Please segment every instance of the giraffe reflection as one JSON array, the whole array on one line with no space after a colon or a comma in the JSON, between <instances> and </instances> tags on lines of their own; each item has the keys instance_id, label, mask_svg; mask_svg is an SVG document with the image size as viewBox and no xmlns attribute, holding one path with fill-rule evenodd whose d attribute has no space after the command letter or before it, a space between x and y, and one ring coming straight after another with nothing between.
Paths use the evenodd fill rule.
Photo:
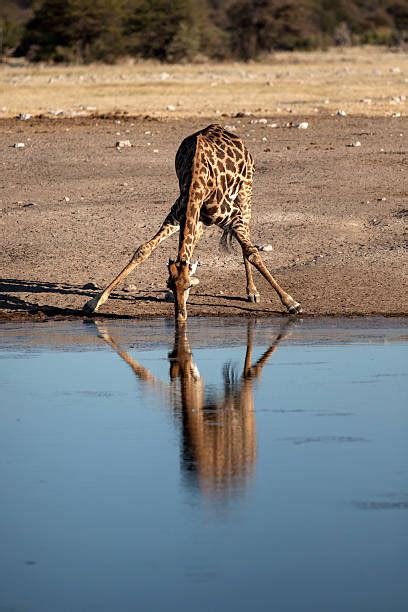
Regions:
<instances>
[{"instance_id":1,"label":"giraffe reflection","mask_svg":"<svg viewBox=\"0 0 408 612\"><path fill-rule=\"evenodd\" d=\"M115 340L102 323L95 322L100 337L107 342L132 369L140 381L146 384L150 390L161 394L180 419L182 432L182 465L185 476L204 493L211 495L217 494L228 495L244 487L253 471L256 459L256 429L253 392L254 382L259 380L264 366L287 334L292 321L286 321L281 327L274 341L252 366L253 340L253 322L249 320L247 328L247 345L243 370L239 375L230 362L223 366L223 391L207 388L194 361L185 326L176 326L173 350L169 354L170 372L170 382L165 384L126 352Z\"/></svg>"}]
</instances>

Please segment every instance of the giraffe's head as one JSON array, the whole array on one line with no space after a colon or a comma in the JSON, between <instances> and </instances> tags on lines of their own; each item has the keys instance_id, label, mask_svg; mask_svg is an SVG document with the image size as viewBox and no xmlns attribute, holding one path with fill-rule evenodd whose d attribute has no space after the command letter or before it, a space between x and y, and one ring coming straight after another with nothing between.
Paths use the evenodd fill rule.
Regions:
<instances>
[{"instance_id":1,"label":"giraffe's head","mask_svg":"<svg viewBox=\"0 0 408 612\"><path fill-rule=\"evenodd\" d=\"M178 322L184 322L187 318L187 312L186 307L187 301L191 287L198 284L199 280L193 276L196 270L197 264L189 264L186 260L176 261L169 259L168 265L169 277L167 283L168 288L173 292L175 307L175 317Z\"/></svg>"}]
</instances>

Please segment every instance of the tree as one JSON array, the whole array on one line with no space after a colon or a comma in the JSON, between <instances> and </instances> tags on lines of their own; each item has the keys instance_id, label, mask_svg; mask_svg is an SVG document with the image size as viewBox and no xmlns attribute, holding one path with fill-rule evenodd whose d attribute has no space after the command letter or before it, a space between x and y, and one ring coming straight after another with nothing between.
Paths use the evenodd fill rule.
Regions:
<instances>
[{"instance_id":1,"label":"tree","mask_svg":"<svg viewBox=\"0 0 408 612\"><path fill-rule=\"evenodd\" d=\"M33 17L28 23L22 40L16 52L17 55L25 55L34 60L76 61L81 62L96 60L112 61L124 51L122 32L123 8L124 0L46 0L36 8Z\"/></svg>"},{"instance_id":2,"label":"tree","mask_svg":"<svg viewBox=\"0 0 408 612\"><path fill-rule=\"evenodd\" d=\"M1 0L0 5L0 56L4 53L8 53L18 45L23 33L24 27L31 15L31 0Z\"/></svg>"},{"instance_id":3,"label":"tree","mask_svg":"<svg viewBox=\"0 0 408 612\"><path fill-rule=\"evenodd\" d=\"M135 0L129 3L127 22L128 47L131 54L166 61L193 60L198 54L208 52L211 57L220 54L225 35L209 19L208 5L205 1L189 0Z\"/></svg>"},{"instance_id":4,"label":"tree","mask_svg":"<svg viewBox=\"0 0 408 612\"><path fill-rule=\"evenodd\" d=\"M231 6L229 12L232 46L233 52L242 59L248 60L276 49L292 50L296 48L310 48L316 44L314 38L318 33L313 17L312 4L306 1L286 0L239 0Z\"/></svg>"}]
</instances>

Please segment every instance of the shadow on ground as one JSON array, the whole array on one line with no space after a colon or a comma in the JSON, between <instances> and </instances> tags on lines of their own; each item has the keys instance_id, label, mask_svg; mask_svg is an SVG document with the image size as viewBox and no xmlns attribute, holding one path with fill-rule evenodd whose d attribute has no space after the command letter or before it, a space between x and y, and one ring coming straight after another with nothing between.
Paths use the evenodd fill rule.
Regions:
<instances>
[{"instance_id":1,"label":"shadow on ground","mask_svg":"<svg viewBox=\"0 0 408 612\"><path fill-rule=\"evenodd\" d=\"M39 304L29 299L18 296L19 294L39 295L37 294L52 295L81 296L86 300L95 296L100 289L91 289L72 284L9 278L0 279L0 311L11 313L24 313L28 315L40 314L50 316L81 317L86 316L81 308L73 308L48 304ZM191 314L194 315L194 310L201 307L214 308L245 314L272 314L279 315L284 313L250 306L243 297L235 296L222 296L206 293L195 293L190 296L189 306ZM162 290L139 295L116 293L111 294L109 300L130 303L150 303L163 304L167 303ZM123 313L98 313L98 315L110 318L134 318L135 315L128 315ZM150 315L145 309L141 315Z\"/></svg>"}]
</instances>

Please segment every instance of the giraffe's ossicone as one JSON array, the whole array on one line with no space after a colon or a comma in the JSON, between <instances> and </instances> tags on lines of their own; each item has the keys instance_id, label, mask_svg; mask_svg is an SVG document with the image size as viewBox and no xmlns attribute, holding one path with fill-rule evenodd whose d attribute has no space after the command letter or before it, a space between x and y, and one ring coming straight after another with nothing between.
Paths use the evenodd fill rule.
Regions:
<instances>
[{"instance_id":1,"label":"giraffe's ossicone","mask_svg":"<svg viewBox=\"0 0 408 612\"><path fill-rule=\"evenodd\" d=\"M110 294L137 266L148 258L156 247L169 236L180 230L178 257L175 261L170 260L168 266L169 277L167 283L174 295L175 317L180 323L187 319L186 305L190 289L199 280L191 277L193 251L206 226L217 225L223 230L223 239L236 238L242 249L247 281L246 287L247 299L252 302L259 302L259 295L253 280L251 264L263 275L276 291L282 303L292 315L302 312L301 305L282 289L266 267L257 249L251 241L250 232L252 188L254 167L252 157L240 137L217 125L211 125L183 140L177 152L175 162L180 194L156 235L146 243L138 248L131 260L115 279L97 296L85 304L84 311L88 314L95 313L108 298Z\"/></svg>"}]
</instances>

